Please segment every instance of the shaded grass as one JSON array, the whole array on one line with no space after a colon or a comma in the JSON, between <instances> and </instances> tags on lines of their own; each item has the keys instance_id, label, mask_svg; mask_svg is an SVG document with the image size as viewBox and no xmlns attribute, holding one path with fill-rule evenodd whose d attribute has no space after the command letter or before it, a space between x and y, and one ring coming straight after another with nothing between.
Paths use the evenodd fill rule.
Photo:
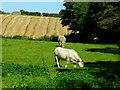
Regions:
<instances>
[{"instance_id":1,"label":"shaded grass","mask_svg":"<svg viewBox=\"0 0 120 90\"><path fill-rule=\"evenodd\" d=\"M16 64L10 63L12 64L4 63L1 65L3 66L2 71L3 69L2 76L4 78L3 80L4 84L3 82L4 85L8 84L7 88L43 88L46 84L44 83L48 82L48 81L50 77L49 72L47 67L36 66L28 65L22 65ZM9 79L11 78L12 78L10 82ZM4 82L4 81L8 81L9 82Z\"/></svg>"},{"instance_id":2,"label":"shaded grass","mask_svg":"<svg viewBox=\"0 0 120 90\"><path fill-rule=\"evenodd\" d=\"M23 36L16 35L11 37L7 36L9 37L0 36L0 38L4 38L13 39L26 40L30 40L43 41L57 41L58 39L58 37L54 35L50 36L44 36L37 39L29 38L31 37Z\"/></svg>"},{"instance_id":3,"label":"shaded grass","mask_svg":"<svg viewBox=\"0 0 120 90\"><path fill-rule=\"evenodd\" d=\"M79 88L83 89L100 88L120 88L120 76L119 71L120 73L119 65L120 67L120 62L118 61L116 62L104 62L90 63L86 63L86 68L74 69L56 69L53 74L57 73L56 74L56 76L52 78L51 77L49 74L54 71L48 70L48 68L46 67L35 66L27 65L28 66L13 64L3 64L3 70L6 72L3 72L3 77L4 77L3 81L4 81L4 85L7 84L8 84L8 88L12 86L13 89L14 88L28 88L26 89L33 88L70 88ZM111 68L111 64L113 66L114 68ZM5 81L6 81L8 82L5 83ZM107 64L107 68L106 66ZM11 86L9 86L10 84ZM11 78L13 79L10 79ZM11 82L12 81L14 82Z\"/></svg>"},{"instance_id":4,"label":"shaded grass","mask_svg":"<svg viewBox=\"0 0 120 90\"><path fill-rule=\"evenodd\" d=\"M118 49L116 48L111 48L107 47L105 48L96 48L85 50L87 51L96 52L109 53L116 54L120 54Z\"/></svg>"},{"instance_id":5,"label":"shaded grass","mask_svg":"<svg viewBox=\"0 0 120 90\"><path fill-rule=\"evenodd\" d=\"M65 72L59 73L58 72L57 77L55 77L51 83L54 83L55 85L53 86L54 85L52 84L51 87L52 85L54 88L78 88L84 89L89 88L87 89L96 88L120 88L120 77L119 79L120 74L118 73L120 70L120 69L118 70L113 70L113 69L109 71L109 70L101 68L97 69L93 68L89 68L87 69L82 69L72 70L69 72Z\"/></svg>"},{"instance_id":6,"label":"shaded grass","mask_svg":"<svg viewBox=\"0 0 120 90\"><path fill-rule=\"evenodd\" d=\"M19 65L15 64L11 63L12 64L3 63L2 66L3 68L1 69L5 72L2 73L2 77L5 77L13 75L20 75L21 74L22 75L33 76L37 77L38 76L48 77L49 75L49 73L47 72L49 72L47 67L36 66L28 65L21 65L17 64Z\"/></svg>"},{"instance_id":7,"label":"shaded grass","mask_svg":"<svg viewBox=\"0 0 120 90\"><path fill-rule=\"evenodd\" d=\"M3 73L2 71L3 77L3 88L73 88L102 88L120 88L120 74L117 72L120 72L120 63L118 58L117 49L117 45L113 44L92 44L72 43L66 43L65 46L67 48L71 48L76 50L81 58L83 59L85 63L85 67L83 68L78 68L80 67L75 68L74 69L73 64L69 63L68 68L64 68L64 66L66 62L61 60L60 63L63 66L59 69L53 65L57 64L54 61L54 49L58 46L58 42L42 41L27 40L9 39L3 38L2 43L3 41L3 55L2 60L3 66ZM100 50L90 51L93 49L102 49L102 51Z\"/></svg>"}]
</instances>

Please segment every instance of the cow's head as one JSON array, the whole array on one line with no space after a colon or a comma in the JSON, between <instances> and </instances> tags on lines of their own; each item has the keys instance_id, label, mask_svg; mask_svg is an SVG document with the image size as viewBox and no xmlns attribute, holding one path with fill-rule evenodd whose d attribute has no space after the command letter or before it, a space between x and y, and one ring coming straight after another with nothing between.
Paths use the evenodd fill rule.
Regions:
<instances>
[{"instance_id":1,"label":"cow's head","mask_svg":"<svg viewBox=\"0 0 120 90\"><path fill-rule=\"evenodd\" d=\"M82 60L83 61L79 61L78 64L80 67L84 67L84 61Z\"/></svg>"}]
</instances>

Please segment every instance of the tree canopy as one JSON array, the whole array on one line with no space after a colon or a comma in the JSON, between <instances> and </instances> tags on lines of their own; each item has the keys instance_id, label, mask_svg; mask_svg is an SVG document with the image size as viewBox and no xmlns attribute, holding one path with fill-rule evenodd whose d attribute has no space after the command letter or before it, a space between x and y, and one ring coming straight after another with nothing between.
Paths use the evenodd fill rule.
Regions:
<instances>
[{"instance_id":1,"label":"tree canopy","mask_svg":"<svg viewBox=\"0 0 120 90\"><path fill-rule=\"evenodd\" d=\"M87 39L90 38L93 33L97 34L101 34L101 32L109 32L120 33L120 3L118 2L65 2L64 5L66 8L65 10L61 10L60 13L62 13L62 25L64 26L69 25L70 28L69 29L73 30L75 32L79 31L84 37L85 38Z\"/></svg>"}]
</instances>

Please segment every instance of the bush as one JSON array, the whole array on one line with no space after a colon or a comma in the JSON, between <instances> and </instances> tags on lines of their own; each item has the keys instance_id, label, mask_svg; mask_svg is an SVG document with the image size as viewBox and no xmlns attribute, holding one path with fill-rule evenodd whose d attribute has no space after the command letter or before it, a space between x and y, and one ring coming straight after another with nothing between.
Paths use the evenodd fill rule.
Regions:
<instances>
[{"instance_id":1,"label":"bush","mask_svg":"<svg viewBox=\"0 0 120 90\"><path fill-rule=\"evenodd\" d=\"M5 72L2 72L2 77L5 77L15 75L21 75L34 76L38 76L49 77L49 72L47 67L35 66L29 65L25 65L24 67L24 65L10 64L4 64L3 62L2 66L2 70Z\"/></svg>"},{"instance_id":2,"label":"bush","mask_svg":"<svg viewBox=\"0 0 120 90\"><path fill-rule=\"evenodd\" d=\"M44 36L36 40L45 41L57 41L57 39L58 37L53 35L52 36L48 37L50 36Z\"/></svg>"},{"instance_id":3,"label":"bush","mask_svg":"<svg viewBox=\"0 0 120 90\"><path fill-rule=\"evenodd\" d=\"M24 36L17 36L17 35L10 38L15 39L23 39L24 41L24 39L28 40L32 40L32 38Z\"/></svg>"},{"instance_id":4,"label":"bush","mask_svg":"<svg viewBox=\"0 0 120 90\"><path fill-rule=\"evenodd\" d=\"M99 87L95 81L95 77L91 75L86 71L85 70L81 70L77 71L73 70L69 72L67 72L59 73L53 80L51 83L51 86L53 86L53 88L99 88Z\"/></svg>"},{"instance_id":5,"label":"bush","mask_svg":"<svg viewBox=\"0 0 120 90\"><path fill-rule=\"evenodd\" d=\"M120 88L120 81L119 74L114 72L111 72L107 70L103 70L87 69L83 69L85 70L78 69L80 70L74 70L67 72L58 73L56 77L52 80L50 81L48 89L49 88L78 88L85 89L100 88Z\"/></svg>"},{"instance_id":6,"label":"bush","mask_svg":"<svg viewBox=\"0 0 120 90\"><path fill-rule=\"evenodd\" d=\"M46 88L47 84L47 83L49 79L47 79L43 77L38 77L40 78L36 77L29 77L24 76L20 77L23 78L17 82L14 86L14 88L23 88L27 89L32 88Z\"/></svg>"},{"instance_id":7,"label":"bush","mask_svg":"<svg viewBox=\"0 0 120 90\"><path fill-rule=\"evenodd\" d=\"M38 39L36 40L43 41L50 41L50 37L46 36L44 36Z\"/></svg>"},{"instance_id":8,"label":"bush","mask_svg":"<svg viewBox=\"0 0 120 90\"><path fill-rule=\"evenodd\" d=\"M28 40L32 40L34 39L24 36L20 36L16 35L11 37L6 37L2 36L2 38L6 38L13 39L19 39Z\"/></svg>"},{"instance_id":9,"label":"bush","mask_svg":"<svg viewBox=\"0 0 120 90\"><path fill-rule=\"evenodd\" d=\"M65 89L72 88L88 89L97 88L120 88L120 78L119 69L112 69L108 70L107 68L101 68L97 69L93 68L79 69L71 69L63 70L65 69L60 69L60 72L57 72L56 76L52 78L50 76L49 68L47 67L36 66L28 65L23 65L13 64L3 63L2 66L2 77L9 77L13 79L17 79L15 83L13 85L14 88L48 88L67 88ZM117 67L120 64L116 64ZM58 69L57 71L59 71Z\"/></svg>"},{"instance_id":10,"label":"bush","mask_svg":"<svg viewBox=\"0 0 120 90\"><path fill-rule=\"evenodd\" d=\"M57 39L58 37L54 35L50 36L49 38L49 36L45 36L41 37L38 39L34 39L34 40L43 41L57 41ZM5 38L16 39L29 40L33 40L32 38L24 36L20 36L16 35L12 37L8 37L0 36L0 37Z\"/></svg>"}]
</instances>

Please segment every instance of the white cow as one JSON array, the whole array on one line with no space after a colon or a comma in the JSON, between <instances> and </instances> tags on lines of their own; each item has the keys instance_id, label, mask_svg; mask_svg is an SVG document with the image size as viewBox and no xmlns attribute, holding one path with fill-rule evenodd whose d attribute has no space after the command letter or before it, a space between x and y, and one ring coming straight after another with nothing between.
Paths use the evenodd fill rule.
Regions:
<instances>
[{"instance_id":1,"label":"white cow","mask_svg":"<svg viewBox=\"0 0 120 90\"><path fill-rule=\"evenodd\" d=\"M60 60L61 59L66 60L66 64L65 67L67 67L69 61L73 62L74 64L74 66L75 68L77 63L80 67L84 67L84 63L82 59L80 58L75 50L71 49L67 49L60 47L56 47L58 48L55 48L54 52L55 56L55 60L59 68L60 66L59 62Z\"/></svg>"},{"instance_id":2,"label":"white cow","mask_svg":"<svg viewBox=\"0 0 120 90\"><path fill-rule=\"evenodd\" d=\"M64 43L66 42L66 38L64 36L63 34L63 36L59 36L58 38L59 44L60 47L64 47Z\"/></svg>"},{"instance_id":3,"label":"white cow","mask_svg":"<svg viewBox=\"0 0 120 90\"><path fill-rule=\"evenodd\" d=\"M95 43L99 41L99 38L97 37L93 37L93 40Z\"/></svg>"}]
</instances>

